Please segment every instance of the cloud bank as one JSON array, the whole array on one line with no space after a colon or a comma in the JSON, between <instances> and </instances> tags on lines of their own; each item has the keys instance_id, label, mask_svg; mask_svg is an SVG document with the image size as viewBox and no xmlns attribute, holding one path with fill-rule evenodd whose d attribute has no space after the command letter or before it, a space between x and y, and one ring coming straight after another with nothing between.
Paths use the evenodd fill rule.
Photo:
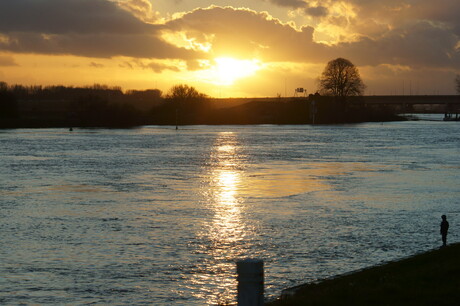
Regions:
<instances>
[{"instance_id":1,"label":"cloud bank","mask_svg":"<svg viewBox=\"0 0 460 306\"><path fill-rule=\"evenodd\" d=\"M113 2L105 0L43 0L39 1L31 0L1 0L0 5L0 50L21 53L64 54L93 57L107 57L122 56L163 59L168 58L196 58L195 52L174 46L161 39L158 25L147 23L134 15L133 10L139 14L145 1L129 1L122 7Z\"/></svg>"},{"instance_id":2,"label":"cloud bank","mask_svg":"<svg viewBox=\"0 0 460 306\"><path fill-rule=\"evenodd\" d=\"M224 54L229 51L238 54L242 57L259 57L266 61L284 61L317 63L326 62L332 58L341 56L349 58L361 65L369 65L373 66L385 64L404 65L419 67L455 67L460 65L459 40L452 27L441 26L422 20L405 24L399 27L389 29L373 37L369 35L360 34L351 41L340 42L332 45L328 45L314 41L315 28L308 26L297 29L290 24L283 23L264 12L257 12L246 9L237 9L229 7L211 7L206 9L197 9L167 23L166 27L172 31L185 32L189 39L200 39L204 36L213 38L208 42L213 46L212 50L217 54Z\"/></svg>"},{"instance_id":3,"label":"cloud bank","mask_svg":"<svg viewBox=\"0 0 460 306\"><path fill-rule=\"evenodd\" d=\"M350 0L345 2L330 0L305 1L301 0L262 0L304 14L306 19L313 18L316 22L299 27L272 17L269 13L240 8L214 6L192 10L160 24L148 0L120 0L116 1L102 0L1 0L0 5L0 50L13 53L66 54L78 56L109 58L119 56L155 60L169 59L182 60L189 63L202 59L210 59L217 56L228 55L244 58L257 58L270 62L324 63L335 57L345 57L357 64L367 66L390 65L401 65L417 68L460 69L460 2L448 0L433 1L429 0ZM334 42L325 43L318 39L321 35L337 37ZM157 65L151 68L159 72L163 66Z\"/></svg>"}]
</instances>

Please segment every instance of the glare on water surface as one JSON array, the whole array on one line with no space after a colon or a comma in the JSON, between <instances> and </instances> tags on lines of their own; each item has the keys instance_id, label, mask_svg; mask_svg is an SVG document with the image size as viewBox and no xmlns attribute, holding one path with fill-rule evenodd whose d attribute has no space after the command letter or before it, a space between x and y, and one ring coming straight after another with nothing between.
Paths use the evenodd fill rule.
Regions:
<instances>
[{"instance_id":1,"label":"glare on water surface","mask_svg":"<svg viewBox=\"0 0 460 306\"><path fill-rule=\"evenodd\" d=\"M209 181L203 187L203 191L206 195L207 205L213 215L203 225L200 239L209 240L209 246L206 251L209 259L212 263L208 266L208 271L196 277L194 281L195 285L213 283L218 289L213 292L196 292L203 298L214 304L221 302L231 301L234 297L236 286L235 279L232 274L218 272L234 270L234 258L239 256L242 252L239 242L243 239L248 228L243 220L242 213L244 209L244 200L239 193L239 189L242 183L242 171L240 163L240 146L236 134L223 132L217 136L212 150L209 157Z\"/></svg>"},{"instance_id":2,"label":"glare on water surface","mask_svg":"<svg viewBox=\"0 0 460 306\"><path fill-rule=\"evenodd\" d=\"M264 259L266 297L273 298L284 288L380 263L437 246L439 241L438 218L445 213L454 221L458 210L458 126L442 122L405 122L351 126L316 126L186 127L178 131L169 127L148 127L132 130L76 130L72 134L58 129L4 131L0 139L2 156L0 194L2 241L0 271L6 287L0 303L21 304L89 304L215 305L236 302L236 260L248 257ZM454 233L451 241L459 241Z\"/></svg>"}]
</instances>

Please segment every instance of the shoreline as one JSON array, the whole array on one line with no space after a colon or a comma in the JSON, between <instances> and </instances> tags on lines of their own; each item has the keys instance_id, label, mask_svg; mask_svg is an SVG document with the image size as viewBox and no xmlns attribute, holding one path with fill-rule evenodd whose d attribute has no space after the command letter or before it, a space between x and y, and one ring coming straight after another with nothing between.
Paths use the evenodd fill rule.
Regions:
<instances>
[{"instance_id":1,"label":"shoreline","mask_svg":"<svg viewBox=\"0 0 460 306\"><path fill-rule=\"evenodd\" d=\"M460 243L453 243L445 247L437 248L407 256L403 258L352 271L328 278L284 289L276 300L267 301L266 306L293 305L434 305L457 305L460 295Z\"/></svg>"}]
</instances>

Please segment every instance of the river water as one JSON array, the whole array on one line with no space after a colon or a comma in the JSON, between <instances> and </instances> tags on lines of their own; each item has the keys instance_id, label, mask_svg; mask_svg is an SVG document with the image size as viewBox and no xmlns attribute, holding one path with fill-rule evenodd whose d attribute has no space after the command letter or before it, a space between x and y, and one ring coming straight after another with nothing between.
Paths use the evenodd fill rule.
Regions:
<instances>
[{"instance_id":1,"label":"river water","mask_svg":"<svg viewBox=\"0 0 460 306\"><path fill-rule=\"evenodd\" d=\"M250 257L264 259L266 298L276 297L284 288L336 275L403 257L440 246L439 224L444 213L451 224L449 242L459 242L460 204L460 123L452 122L411 121L403 122L324 126L190 126L182 128L150 126L126 130L108 129L24 129L0 131L0 304L193 305L213 305L236 301L236 260Z\"/></svg>"}]
</instances>

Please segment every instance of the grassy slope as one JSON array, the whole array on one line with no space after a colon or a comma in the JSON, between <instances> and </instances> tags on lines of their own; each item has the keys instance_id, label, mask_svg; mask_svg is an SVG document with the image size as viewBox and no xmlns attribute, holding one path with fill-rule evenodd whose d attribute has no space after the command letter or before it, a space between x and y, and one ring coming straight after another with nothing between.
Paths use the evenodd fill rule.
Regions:
<instances>
[{"instance_id":1,"label":"grassy slope","mask_svg":"<svg viewBox=\"0 0 460 306\"><path fill-rule=\"evenodd\" d=\"M397 262L390 263L319 283L306 285L299 290L294 297L281 301L270 303L271 306L286 305L460 305L460 244L455 244L447 247L411 257Z\"/></svg>"}]
</instances>

